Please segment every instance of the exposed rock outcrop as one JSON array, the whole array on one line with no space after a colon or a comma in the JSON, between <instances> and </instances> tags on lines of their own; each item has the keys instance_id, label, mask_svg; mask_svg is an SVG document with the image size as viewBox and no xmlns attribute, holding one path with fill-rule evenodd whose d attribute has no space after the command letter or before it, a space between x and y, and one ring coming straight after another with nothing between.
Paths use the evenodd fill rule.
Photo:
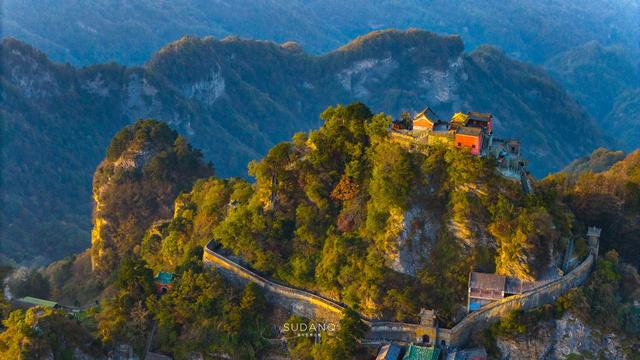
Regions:
<instances>
[{"instance_id":1,"label":"exposed rock outcrop","mask_svg":"<svg viewBox=\"0 0 640 360\"><path fill-rule=\"evenodd\" d=\"M601 358L611 360L623 360L628 359L618 336L611 334L603 334L585 324L570 313L566 313L561 319L548 321L541 323L530 333L511 339L498 339L497 344L502 354L501 359L508 360L525 359L538 360L546 360L565 359L571 355L580 355L586 358Z\"/></svg>"},{"instance_id":2,"label":"exposed rock outcrop","mask_svg":"<svg viewBox=\"0 0 640 360\"><path fill-rule=\"evenodd\" d=\"M417 207L413 207L406 211L401 222L401 230L396 242L397 248L390 256L390 267L394 270L409 275L415 276L422 268L431 251L441 226L435 214L431 211Z\"/></svg>"},{"instance_id":3,"label":"exposed rock outcrop","mask_svg":"<svg viewBox=\"0 0 640 360\"><path fill-rule=\"evenodd\" d=\"M205 164L199 151L192 149L187 143L165 124L150 120L144 120L124 129L116 135L109 148L106 158L99 166L94 177L94 187L93 194L95 203L92 236L92 269L102 275L107 275L113 271L122 257L136 251L144 233L154 221L171 217L174 200L181 191L188 190L196 179L212 175L211 167Z\"/></svg>"}]
</instances>

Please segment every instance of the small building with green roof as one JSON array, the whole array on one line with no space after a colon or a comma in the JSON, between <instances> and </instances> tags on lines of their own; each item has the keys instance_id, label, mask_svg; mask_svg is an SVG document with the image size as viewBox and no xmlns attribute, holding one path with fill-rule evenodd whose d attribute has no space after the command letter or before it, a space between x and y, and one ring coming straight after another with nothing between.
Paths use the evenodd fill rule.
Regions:
<instances>
[{"instance_id":1,"label":"small building with green roof","mask_svg":"<svg viewBox=\"0 0 640 360\"><path fill-rule=\"evenodd\" d=\"M154 278L154 281L156 288L157 293L160 295L164 294L171 290L173 285L173 280L174 274L170 272L164 272L160 271Z\"/></svg>"},{"instance_id":2,"label":"small building with green roof","mask_svg":"<svg viewBox=\"0 0 640 360\"><path fill-rule=\"evenodd\" d=\"M31 297L27 296L27 297L20 298L16 300L19 306L29 308L39 306L50 308L59 308L60 306L58 303L53 301Z\"/></svg>"},{"instance_id":3,"label":"small building with green roof","mask_svg":"<svg viewBox=\"0 0 640 360\"><path fill-rule=\"evenodd\" d=\"M418 346L411 344L407 349L404 356L403 356L402 360L439 360L440 350L441 349L433 347L424 347Z\"/></svg>"}]
</instances>

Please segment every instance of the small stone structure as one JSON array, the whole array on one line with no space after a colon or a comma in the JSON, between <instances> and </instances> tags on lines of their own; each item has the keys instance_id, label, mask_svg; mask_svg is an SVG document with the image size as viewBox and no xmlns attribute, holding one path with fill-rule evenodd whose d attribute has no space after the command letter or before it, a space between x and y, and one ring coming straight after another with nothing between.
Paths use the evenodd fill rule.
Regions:
<instances>
[{"instance_id":1,"label":"small stone structure","mask_svg":"<svg viewBox=\"0 0 640 360\"><path fill-rule=\"evenodd\" d=\"M370 328L362 344L373 345L384 344L393 341L409 343L416 342L430 345L459 347L467 343L472 334L485 328L515 310L527 310L555 302L561 296L571 289L581 285L587 280L596 259L600 229L590 227L587 235L590 240L590 253L584 261L569 273L558 279L516 295L493 302L468 315L451 329L439 328L432 310L421 309L421 324L411 324L399 322L388 322L365 318L362 319ZM286 307L293 313L308 318L337 323L342 316L345 305L341 303L311 292L275 282L267 279L231 260L215 252L211 242L204 247L203 262L206 267L217 267L223 275L234 281L244 283L252 281L265 290L265 295L268 301Z\"/></svg>"},{"instance_id":2,"label":"small stone structure","mask_svg":"<svg viewBox=\"0 0 640 360\"><path fill-rule=\"evenodd\" d=\"M601 233L601 229L596 227L589 227L587 233L588 243L591 250L594 255L594 256L597 260L599 249L599 240Z\"/></svg>"}]
</instances>

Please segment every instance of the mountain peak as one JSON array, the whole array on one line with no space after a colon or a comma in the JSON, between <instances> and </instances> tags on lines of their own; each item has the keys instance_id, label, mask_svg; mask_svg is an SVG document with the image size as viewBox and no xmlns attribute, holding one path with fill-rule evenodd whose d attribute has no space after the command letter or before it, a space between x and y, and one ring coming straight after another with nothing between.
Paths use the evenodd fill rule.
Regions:
<instances>
[{"instance_id":1,"label":"mountain peak","mask_svg":"<svg viewBox=\"0 0 640 360\"><path fill-rule=\"evenodd\" d=\"M123 129L115 135L107 151L107 156L97 168L94 178L94 194L95 207L94 227L92 233L92 268L102 274L109 274L122 257L130 253L145 231L153 222L170 216L173 202L180 192L190 189L196 179L210 176L214 173L211 165L204 162L200 151L192 148L188 142L166 124L155 120L141 120Z\"/></svg>"},{"instance_id":2,"label":"mountain peak","mask_svg":"<svg viewBox=\"0 0 640 360\"><path fill-rule=\"evenodd\" d=\"M170 54L173 54L185 51L189 49L196 49L205 47L207 45L217 40L210 36L201 38L196 36L187 35L178 39L167 44L158 50L152 57L150 61L152 61L157 58L163 56Z\"/></svg>"},{"instance_id":3,"label":"mountain peak","mask_svg":"<svg viewBox=\"0 0 640 360\"><path fill-rule=\"evenodd\" d=\"M295 41L288 41L281 44L281 47L291 52L296 53L304 53L304 47L299 43Z\"/></svg>"},{"instance_id":4,"label":"mountain peak","mask_svg":"<svg viewBox=\"0 0 640 360\"><path fill-rule=\"evenodd\" d=\"M393 29L386 29L371 32L358 37L330 54L343 53L358 53L366 56L370 56L381 51L390 51L394 52L409 49L418 49L419 53L415 55L443 53L452 57L461 54L464 50L464 44L460 36L456 35L440 35L432 32L416 29L409 29L404 31Z\"/></svg>"},{"instance_id":5,"label":"mountain peak","mask_svg":"<svg viewBox=\"0 0 640 360\"><path fill-rule=\"evenodd\" d=\"M2 40L1 47L3 56L2 57L2 62L6 64L8 62L14 60L18 57L27 57L32 59L40 63L44 63L49 61L48 57L45 53L22 41L12 37L8 37L3 39Z\"/></svg>"},{"instance_id":6,"label":"mountain peak","mask_svg":"<svg viewBox=\"0 0 640 360\"><path fill-rule=\"evenodd\" d=\"M411 28L405 31L394 29L386 29L374 31L356 38L335 51L346 51L355 50L363 46L370 46L387 43L404 43L412 45L431 45L441 43L446 43L460 47L460 51L464 51L464 45L462 39L459 35L442 35L424 30Z\"/></svg>"}]
</instances>

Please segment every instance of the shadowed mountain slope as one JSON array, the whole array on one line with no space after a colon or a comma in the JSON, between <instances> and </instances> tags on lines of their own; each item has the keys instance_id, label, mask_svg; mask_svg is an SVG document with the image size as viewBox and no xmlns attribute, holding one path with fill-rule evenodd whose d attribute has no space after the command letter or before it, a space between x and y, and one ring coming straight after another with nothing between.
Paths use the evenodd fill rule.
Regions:
<instances>
[{"instance_id":1,"label":"shadowed mountain slope","mask_svg":"<svg viewBox=\"0 0 640 360\"><path fill-rule=\"evenodd\" d=\"M3 40L2 115L4 121L2 158L3 168L2 252L22 261L44 256L46 261L88 247L91 206L91 175L103 156L109 140L120 128L140 118L153 118L166 122L203 152L206 158L214 163L220 176L244 175L247 161L261 157L270 147L299 131L320 126L319 113L330 104L364 101L376 112L383 111L396 116L402 111L418 111L428 104L445 117L456 111L494 112L497 136L521 138L525 154L535 174L541 175L556 169L602 145L606 145L592 118L540 69L513 60L494 48L483 47L466 54L461 38L412 30L407 32L381 31L364 36L337 50L321 56L310 56L291 43L280 45L263 41L185 37L162 48L142 67L125 67L114 63L77 68L52 62L41 52L17 40Z\"/></svg>"}]
</instances>

